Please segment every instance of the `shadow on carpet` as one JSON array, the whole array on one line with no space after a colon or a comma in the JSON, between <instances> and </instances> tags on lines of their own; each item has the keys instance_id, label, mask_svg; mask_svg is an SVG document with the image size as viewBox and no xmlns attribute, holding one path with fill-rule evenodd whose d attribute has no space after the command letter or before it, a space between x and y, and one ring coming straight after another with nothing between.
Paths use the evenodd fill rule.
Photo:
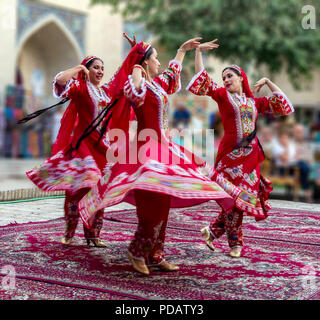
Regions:
<instances>
[{"instance_id":1,"label":"shadow on carpet","mask_svg":"<svg viewBox=\"0 0 320 320\"><path fill-rule=\"evenodd\" d=\"M101 237L107 244L107 248L86 247L83 237L82 228L78 227L77 232L70 247L59 244L64 232L64 219L57 219L46 222L4 226L0 228L0 283L5 283L7 276L4 266L13 266L15 273L15 285L13 289L0 288L0 299L119 300L170 299L181 300L219 300L285 300L289 299L310 300L320 299L319 261L320 249L320 212L312 212L273 208L267 220L257 223L250 217L245 218L244 225L245 245L242 258L236 260L230 257L225 235L215 243L216 252L210 251L203 242L199 230L218 215L219 209L214 201L196 207L171 210L167 232L166 245L166 256L169 261L180 266L180 271L173 273L154 271L147 277L134 272L126 256L127 248L133 236L137 222L134 209L105 213L105 220Z\"/></svg>"}]
</instances>

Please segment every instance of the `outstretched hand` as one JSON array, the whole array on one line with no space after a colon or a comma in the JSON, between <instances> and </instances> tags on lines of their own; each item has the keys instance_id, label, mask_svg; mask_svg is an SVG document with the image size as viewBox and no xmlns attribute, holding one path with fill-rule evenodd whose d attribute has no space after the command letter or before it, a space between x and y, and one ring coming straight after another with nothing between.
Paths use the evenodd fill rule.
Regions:
<instances>
[{"instance_id":1,"label":"outstretched hand","mask_svg":"<svg viewBox=\"0 0 320 320\"><path fill-rule=\"evenodd\" d=\"M196 37L198 38L194 38L187 41L180 46L180 50L181 49L185 51L189 51L192 50L196 48L200 45L200 42L199 41L203 38L199 37Z\"/></svg>"},{"instance_id":2,"label":"outstretched hand","mask_svg":"<svg viewBox=\"0 0 320 320\"><path fill-rule=\"evenodd\" d=\"M134 35L132 40L124 31L123 35L128 41L130 44L132 48L136 45L136 36Z\"/></svg>"},{"instance_id":3,"label":"outstretched hand","mask_svg":"<svg viewBox=\"0 0 320 320\"><path fill-rule=\"evenodd\" d=\"M219 40L217 39L207 42L203 43L201 43L198 48L202 51L209 50L211 50L219 47L219 44L217 43L215 43Z\"/></svg>"}]
</instances>

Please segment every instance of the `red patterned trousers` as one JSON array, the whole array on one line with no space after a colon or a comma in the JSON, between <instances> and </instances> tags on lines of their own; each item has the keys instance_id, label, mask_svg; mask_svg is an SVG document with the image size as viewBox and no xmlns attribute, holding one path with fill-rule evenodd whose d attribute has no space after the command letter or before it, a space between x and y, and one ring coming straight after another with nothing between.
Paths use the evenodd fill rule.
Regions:
<instances>
[{"instance_id":1,"label":"red patterned trousers","mask_svg":"<svg viewBox=\"0 0 320 320\"><path fill-rule=\"evenodd\" d=\"M84 188L73 194L67 191L66 190L65 196L65 200L64 207L66 224L65 237L69 239L73 237L75 233L78 224L79 218L78 202L85 196L90 189ZM99 238L103 223L103 218L104 210L100 210L96 215L91 229L89 229L83 225L84 235L86 239L97 239Z\"/></svg>"},{"instance_id":2,"label":"red patterned trousers","mask_svg":"<svg viewBox=\"0 0 320 320\"><path fill-rule=\"evenodd\" d=\"M225 232L228 239L229 246L232 247L239 246L243 246L243 234L242 230L243 212L237 209L234 209L226 212L222 211L214 222L210 224L209 228L212 236L215 238L221 237Z\"/></svg>"},{"instance_id":3,"label":"red patterned trousers","mask_svg":"<svg viewBox=\"0 0 320 320\"><path fill-rule=\"evenodd\" d=\"M153 192L141 190L135 190L135 196L138 220L138 226L134 236L134 238L129 247L129 253L136 259L144 260L147 265L156 265L160 263L164 260L164 247L165 235L169 211L170 209L170 196Z\"/></svg>"}]
</instances>

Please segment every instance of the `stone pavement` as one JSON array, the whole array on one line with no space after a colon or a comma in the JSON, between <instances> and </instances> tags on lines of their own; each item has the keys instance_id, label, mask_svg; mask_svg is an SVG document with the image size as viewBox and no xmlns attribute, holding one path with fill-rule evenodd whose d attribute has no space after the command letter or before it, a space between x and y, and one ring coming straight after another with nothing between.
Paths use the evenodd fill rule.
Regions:
<instances>
[{"instance_id":1,"label":"stone pavement","mask_svg":"<svg viewBox=\"0 0 320 320\"><path fill-rule=\"evenodd\" d=\"M44 159L10 159L0 158L0 182L1 180L0 188L0 192L3 191L20 189L35 188L34 184L28 179L25 173L27 171L44 161Z\"/></svg>"},{"instance_id":2,"label":"stone pavement","mask_svg":"<svg viewBox=\"0 0 320 320\"><path fill-rule=\"evenodd\" d=\"M64 198L54 198L52 199L44 199L32 201L12 202L0 202L0 226L7 225L11 223L17 223L40 222L62 217L64 216ZM105 209L105 212L116 210L122 210L126 209L135 208L129 204L124 203Z\"/></svg>"}]
</instances>

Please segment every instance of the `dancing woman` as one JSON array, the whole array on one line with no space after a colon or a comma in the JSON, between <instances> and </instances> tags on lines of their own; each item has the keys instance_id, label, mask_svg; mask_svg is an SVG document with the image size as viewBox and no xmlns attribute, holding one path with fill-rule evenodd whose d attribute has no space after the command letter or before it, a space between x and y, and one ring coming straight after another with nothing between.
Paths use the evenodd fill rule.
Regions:
<instances>
[{"instance_id":1,"label":"dancing woman","mask_svg":"<svg viewBox=\"0 0 320 320\"><path fill-rule=\"evenodd\" d=\"M202 51L211 50L219 46L215 40L200 44L195 53L195 75L187 87L189 91L197 95L208 95L217 102L224 127L224 135L219 146L215 166L216 171L221 175L217 178L213 175L212 179L219 183L219 179L223 177L235 185L239 189L233 212L222 212L210 226L200 230L206 239L207 245L214 251L212 241L226 232L231 249L230 256L235 257L240 257L243 244L242 222L244 213L254 217L258 221L266 218L270 205L268 201L269 195L272 190L271 182L260 174L260 164L264 159L263 150L256 136L256 122L259 114L272 114L276 116L288 115L294 111L293 106L281 89L267 78L263 78L255 84L253 92L251 92L246 74L240 67L233 65L224 69L222 73L223 87L219 87L217 83L212 80L204 68L202 57ZM271 91L273 96L255 98L253 94L259 91L266 84Z\"/></svg>"},{"instance_id":2,"label":"dancing woman","mask_svg":"<svg viewBox=\"0 0 320 320\"><path fill-rule=\"evenodd\" d=\"M122 79L117 82L119 86L123 88L124 100L119 104L122 111L122 117L114 120L120 120L118 126L123 128L128 119L127 113L131 105L134 109L138 125L137 132L136 158L132 161L127 161L121 165L119 161L113 164L108 163L104 171L105 175L99 182L79 203L80 215L89 228L97 211L105 207L114 205L124 201L135 205L138 218L138 226L133 239L129 247L129 258L135 270L144 274L150 274L149 267L158 268L165 271L175 271L180 268L167 262L164 257L164 243L169 211L171 207L186 207L202 203L212 199L216 200L225 211L232 207L235 201L223 189L203 174L207 167L203 160L196 164L195 155L173 142L168 133L168 95L177 92L180 88L180 74L185 53L197 47L199 38L194 38L181 45L174 60L170 61L168 68L158 76L160 64L156 49L142 42L134 46L124 62L117 75L122 74ZM147 132L151 132L148 137L143 135ZM127 147L127 151L135 148Z\"/></svg>"},{"instance_id":3,"label":"dancing woman","mask_svg":"<svg viewBox=\"0 0 320 320\"><path fill-rule=\"evenodd\" d=\"M100 58L93 56L88 56L78 66L59 73L53 80L53 95L57 98L68 98L70 103L63 116L58 136L52 147L52 156L43 163L27 173L28 178L37 186L44 191L54 191L61 190L65 191L65 199L64 208L66 224L65 234L61 241L64 244L69 245L75 233L79 218L78 202L99 179L106 162L106 153L108 145L106 139L100 139L100 126L84 140L77 149L73 150L77 142L92 121L110 101L112 96L110 88L112 82L99 86L104 74L104 63ZM84 234L88 244L92 242L94 246L101 247L106 246L99 238L103 222L103 210L99 210L90 229L84 226Z\"/></svg>"}]
</instances>

